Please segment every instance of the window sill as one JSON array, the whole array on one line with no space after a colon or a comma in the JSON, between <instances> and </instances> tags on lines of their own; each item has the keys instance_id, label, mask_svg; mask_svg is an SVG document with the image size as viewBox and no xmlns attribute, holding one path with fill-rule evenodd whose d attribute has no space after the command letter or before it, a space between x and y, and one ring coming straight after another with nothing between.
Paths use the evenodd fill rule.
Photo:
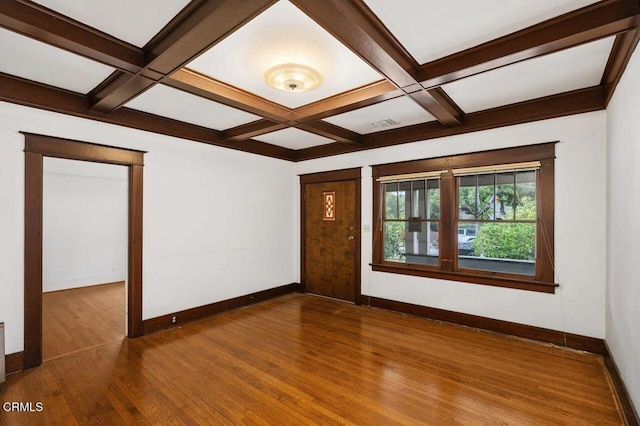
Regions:
<instances>
[{"instance_id":1,"label":"window sill","mask_svg":"<svg viewBox=\"0 0 640 426\"><path fill-rule=\"evenodd\" d=\"M420 269L412 266L381 264L371 264L373 271L392 273L415 276L471 283L509 288L555 294L555 288L560 285L554 283L540 282L540 281L488 276L484 275L478 275L456 272L448 272L437 270Z\"/></svg>"}]
</instances>

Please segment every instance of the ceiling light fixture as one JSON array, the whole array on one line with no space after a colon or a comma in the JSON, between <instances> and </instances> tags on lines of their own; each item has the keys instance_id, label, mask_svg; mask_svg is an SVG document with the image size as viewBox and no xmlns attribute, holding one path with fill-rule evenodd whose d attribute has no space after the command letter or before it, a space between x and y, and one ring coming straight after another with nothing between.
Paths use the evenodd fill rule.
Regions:
<instances>
[{"instance_id":1,"label":"ceiling light fixture","mask_svg":"<svg viewBox=\"0 0 640 426\"><path fill-rule=\"evenodd\" d=\"M322 82L322 75L317 71L310 67L304 65L292 63L287 63L272 67L266 71L264 76L265 80L270 87L287 92L306 92L317 88Z\"/></svg>"}]
</instances>

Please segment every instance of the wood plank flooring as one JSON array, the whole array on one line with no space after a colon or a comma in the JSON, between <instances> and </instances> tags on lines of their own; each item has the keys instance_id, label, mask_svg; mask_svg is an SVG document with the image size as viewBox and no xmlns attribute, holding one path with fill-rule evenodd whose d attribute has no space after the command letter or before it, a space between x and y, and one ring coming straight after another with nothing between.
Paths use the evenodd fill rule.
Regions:
<instances>
[{"instance_id":1,"label":"wood plank flooring","mask_svg":"<svg viewBox=\"0 0 640 426\"><path fill-rule=\"evenodd\" d=\"M125 282L120 282L53 292L43 293L43 360L48 360L63 355L106 343L120 341L126 336L125 299Z\"/></svg>"},{"instance_id":2,"label":"wood plank flooring","mask_svg":"<svg viewBox=\"0 0 640 426\"><path fill-rule=\"evenodd\" d=\"M613 425L622 423L601 357L566 350L486 332L307 295L293 294L143 337L110 343L45 362L41 367L8 377L7 391L0 396L0 401L43 402L44 410L39 413L1 413L3 424L267 424L287 425L328 424L380 425L385 424L477 425L492 424L517 425Z\"/></svg>"}]
</instances>

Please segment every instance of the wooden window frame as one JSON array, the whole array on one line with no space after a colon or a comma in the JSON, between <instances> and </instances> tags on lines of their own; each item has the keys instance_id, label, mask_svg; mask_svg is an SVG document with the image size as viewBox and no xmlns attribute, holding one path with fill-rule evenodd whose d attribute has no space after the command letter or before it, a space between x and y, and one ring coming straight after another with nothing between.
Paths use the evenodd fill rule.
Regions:
<instances>
[{"instance_id":1,"label":"wooden window frame","mask_svg":"<svg viewBox=\"0 0 640 426\"><path fill-rule=\"evenodd\" d=\"M555 141L539 144L403 162L377 165L372 166L373 188L373 250L372 269L376 271L511 288L548 293L554 293L558 284L554 283L554 208L555 188L554 179ZM457 271L457 244L456 213L457 203L456 196L458 191L453 169L528 162L539 161L541 165L537 175L537 196L536 243L537 251L535 276L518 275L505 273L480 271L466 269ZM376 180L381 177L446 170L440 177L440 206L439 267L384 261L382 202L382 184Z\"/></svg>"}]
</instances>

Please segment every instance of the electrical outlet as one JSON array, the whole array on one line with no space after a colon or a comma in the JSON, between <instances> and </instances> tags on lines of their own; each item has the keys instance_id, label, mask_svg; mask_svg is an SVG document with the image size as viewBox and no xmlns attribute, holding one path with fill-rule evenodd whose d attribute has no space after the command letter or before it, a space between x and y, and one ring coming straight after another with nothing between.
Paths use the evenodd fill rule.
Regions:
<instances>
[{"instance_id":1,"label":"electrical outlet","mask_svg":"<svg viewBox=\"0 0 640 426\"><path fill-rule=\"evenodd\" d=\"M172 316L171 321L172 325L173 324L177 323L177 316L173 315L175 316Z\"/></svg>"}]
</instances>

